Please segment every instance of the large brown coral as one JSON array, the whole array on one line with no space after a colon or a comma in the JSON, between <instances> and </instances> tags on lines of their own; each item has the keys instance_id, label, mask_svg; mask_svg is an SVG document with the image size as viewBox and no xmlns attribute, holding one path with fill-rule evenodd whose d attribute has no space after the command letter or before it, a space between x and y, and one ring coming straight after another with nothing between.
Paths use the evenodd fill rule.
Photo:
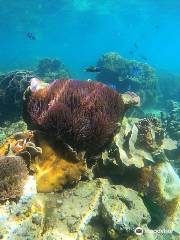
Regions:
<instances>
[{"instance_id":1,"label":"large brown coral","mask_svg":"<svg viewBox=\"0 0 180 240\"><path fill-rule=\"evenodd\" d=\"M22 194L24 185L28 175L28 171L23 159L22 157L16 156L11 157L9 156L3 156L5 157L0 157L0 201L4 201L8 199L15 199L19 198Z\"/></svg>"},{"instance_id":2,"label":"large brown coral","mask_svg":"<svg viewBox=\"0 0 180 240\"><path fill-rule=\"evenodd\" d=\"M35 129L40 129L53 136L62 140L77 150L84 150L91 153L97 153L111 140L114 135L117 128L119 119L123 117L125 109L122 97L118 92L101 83L93 81L65 80L56 80L45 88L35 91L27 91L25 96L24 119Z\"/></svg>"}]
</instances>

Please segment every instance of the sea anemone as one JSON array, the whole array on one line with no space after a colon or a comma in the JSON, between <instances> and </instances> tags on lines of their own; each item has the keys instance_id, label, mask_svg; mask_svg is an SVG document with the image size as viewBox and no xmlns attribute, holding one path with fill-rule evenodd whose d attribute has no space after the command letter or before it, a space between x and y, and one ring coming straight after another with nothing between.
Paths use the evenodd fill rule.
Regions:
<instances>
[{"instance_id":1,"label":"sea anemone","mask_svg":"<svg viewBox=\"0 0 180 240\"><path fill-rule=\"evenodd\" d=\"M0 201L4 201L8 199L17 199L21 196L23 192L23 188L28 175L28 171L23 159L22 157L16 156L11 157L9 156L3 156L5 157L0 157Z\"/></svg>"},{"instance_id":2,"label":"sea anemone","mask_svg":"<svg viewBox=\"0 0 180 240\"><path fill-rule=\"evenodd\" d=\"M92 154L101 151L110 141L114 135L118 126L118 122L123 117L125 109L122 97L118 92L104 84L98 82L92 81L66 80L57 80L42 89L34 91L30 88L26 91L24 99L24 118L25 120L31 128L44 131L48 134L59 139L73 147L77 150L84 150Z\"/></svg>"}]
</instances>

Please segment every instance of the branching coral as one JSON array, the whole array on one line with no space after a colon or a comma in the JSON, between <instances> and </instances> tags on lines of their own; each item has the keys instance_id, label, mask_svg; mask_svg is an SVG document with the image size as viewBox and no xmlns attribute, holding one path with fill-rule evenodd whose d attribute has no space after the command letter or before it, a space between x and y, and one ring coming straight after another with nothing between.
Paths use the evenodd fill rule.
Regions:
<instances>
[{"instance_id":1,"label":"branching coral","mask_svg":"<svg viewBox=\"0 0 180 240\"><path fill-rule=\"evenodd\" d=\"M23 191L23 186L24 188L25 181L28 175L28 171L23 159L20 157L16 156L12 157L4 156L5 157L0 157L0 201L3 201L7 199L16 199L20 197Z\"/></svg>"},{"instance_id":2,"label":"branching coral","mask_svg":"<svg viewBox=\"0 0 180 240\"><path fill-rule=\"evenodd\" d=\"M24 118L33 128L42 130L49 134L61 139L63 141L78 150L85 150L92 154L92 153L96 153L102 149L112 138L116 131L118 124L118 120L123 118L125 109L123 100L121 95L120 95L114 90L101 83L90 81L64 80L58 81L58 80L43 89L36 91L27 91L25 95L24 114Z\"/></svg>"}]
</instances>

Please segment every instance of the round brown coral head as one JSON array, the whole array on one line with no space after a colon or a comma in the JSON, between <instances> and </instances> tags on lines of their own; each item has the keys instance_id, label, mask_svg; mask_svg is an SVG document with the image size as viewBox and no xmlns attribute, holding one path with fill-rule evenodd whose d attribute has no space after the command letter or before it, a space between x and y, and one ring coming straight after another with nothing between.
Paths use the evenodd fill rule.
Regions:
<instances>
[{"instance_id":1,"label":"round brown coral head","mask_svg":"<svg viewBox=\"0 0 180 240\"><path fill-rule=\"evenodd\" d=\"M0 157L0 201L4 201L8 199L17 199L21 196L23 192L23 188L28 175L28 171L23 159L20 157L16 156L12 157L4 156L5 157Z\"/></svg>"},{"instance_id":2,"label":"round brown coral head","mask_svg":"<svg viewBox=\"0 0 180 240\"><path fill-rule=\"evenodd\" d=\"M34 91L30 88L26 91L24 101L24 118L31 128L41 130L54 137L63 141L78 150L84 150L92 154L97 153L103 149L111 140L117 129L119 120L123 117L125 109L122 97L118 92L101 83L93 81L65 80L57 80L45 87Z\"/></svg>"}]
</instances>

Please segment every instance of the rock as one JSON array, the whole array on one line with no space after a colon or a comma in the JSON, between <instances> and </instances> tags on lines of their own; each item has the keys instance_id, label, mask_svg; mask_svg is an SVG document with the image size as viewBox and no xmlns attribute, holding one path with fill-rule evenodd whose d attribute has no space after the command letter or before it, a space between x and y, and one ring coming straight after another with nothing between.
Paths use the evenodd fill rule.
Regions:
<instances>
[{"instance_id":1,"label":"rock","mask_svg":"<svg viewBox=\"0 0 180 240\"><path fill-rule=\"evenodd\" d=\"M137 190L144 193L145 197L144 202L150 213L152 217L153 214L152 223L150 224L160 229L168 229L177 233L180 234L179 222L180 206L180 178L174 170L170 163L166 162L162 162L152 166L146 167L141 169L141 175L140 180L137 184Z\"/></svg>"},{"instance_id":2,"label":"rock","mask_svg":"<svg viewBox=\"0 0 180 240\"><path fill-rule=\"evenodd\" d=\"M121 185L117 186L106 184L105 183L103 187L102 204L102 216L104 220L107 224L110 229L116 231L119 235L125 232L128 236L129 235L134 233L134 229L139 226L143 227L147 227L147 225L150 221L151 219L149 214L141 199L138 195L138 193L131 189L126 188L122 186Z\"/></svg>"},{"instance_id":3,"label":"rock","mask_svg":"<svg viewBox=\"0 0 180 240\"><path fill-rule=\"evenodd\" d=\"M0 207L0 231L3 235L5 239L22 240L20 239L26 240L30 239L37 240L84 240L93 239L97 240L108 239L115 239L110 237L115 230L119 240L122 233L132 234L135 227L141 224L144 226L150 221L150 217L142 201L138 196L137 192L122 186L111 185L106 179L97 179L86 182L81 182L72 189L68 189L61 193L49 194L51 193L39 194L33 194L28 198L26 202L22 201L18 203L10 203L8 202Z\"/></svg>"}]
</instances>

